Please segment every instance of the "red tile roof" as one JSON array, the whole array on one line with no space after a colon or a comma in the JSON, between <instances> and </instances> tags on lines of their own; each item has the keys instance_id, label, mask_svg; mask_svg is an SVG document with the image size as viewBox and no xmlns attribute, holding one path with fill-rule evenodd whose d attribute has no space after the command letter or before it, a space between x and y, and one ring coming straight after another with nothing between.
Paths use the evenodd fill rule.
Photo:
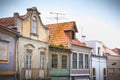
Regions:
<instances>
[{"instance_id":1,"label":"red tile roof","mask_svg":"<svg viewBox=\"0 0 120 80\"><path fill-rule=\"evenodd\" d=\"M69 37L65 32L65 31L74 30L76 31L74 32L78 32L77 28L74 21L70 22L69 22L54 24L50 24L46 26L49 26L49 32L50 36L49 43L52 44L61 45L61 44L67 47L68 45L68 43L75 45L82 46L86 47L86 45L78 40L75 36L75 39L73 40L69 38Z\"/></svg>"},{"instance_id":2,"label":"red tile roof","mask_svg":"<svg viewBox=\"0 0 120 80\"><path fill-rule=\"evenodd\" d=\"M120 49L119 48L115 48L111 50L113 51L119 55L120 55Z\"/></svg>"},{"instance_id":3,"label":"red tile roof","mask_svg":"<svg viewBox=\"0 0 120 80\"><path fill-rule=\"evenodd\" d=\"M0 23L1 25L10 26L14 26L15 25L14 22L14 17L9 17L7 18L0 18Z\"/></svg>"},{"instance_id":4,"label":"red tile roof","mask_svg":"<svg viewBox=\"0 0 120 80\"><path fill-rule=\"evenodd\" d=\"M19 34L19 32L13 29L7 27L6 25L0 24L0 28L4 28L4 29L16 34Z\"/></svg>"},{"instance_id":5,"label":"red tile roof","mask_svg":"<svg viewBox=\"0 0 120 80\"><path fill-rule=\"evenodd\" d=\"M14 17L8 17L4 18L0 18L0 23L1 25L5 25L6 27L11 26L15 26L15 24ZM19 16L19 18L23 19L25 16L26 15L21 15L23 16Z\"/></svg>"}]
</instances>

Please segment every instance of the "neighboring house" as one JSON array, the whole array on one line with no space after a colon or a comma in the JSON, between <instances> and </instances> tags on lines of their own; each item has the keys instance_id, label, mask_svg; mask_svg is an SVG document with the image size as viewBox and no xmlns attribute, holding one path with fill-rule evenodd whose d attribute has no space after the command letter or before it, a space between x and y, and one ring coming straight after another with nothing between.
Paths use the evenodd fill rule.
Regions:
<instances>
[{"instance_id":1,"label":"neighboring house","mask_svg":"<svg viewBox=\"0 0 120 80\"><path fill-rule=\"evenodd\" d=\"M52 24L48 25L49 27L50 38L49 42L50 44L54 44L58 46L61 45L62 45L66 48L71 50L71 54L69 55L70 59L69 58L70 63L69 65L70 69L69 71L70 80L76 80L82 79L89 80L90 76L90 67L89 58L90 60L89 56L91 48L86 46L85 44L80 42L76 37L76 33L78 32L77 27L74 21L70 22L67 22L55 24ZM56 80L64 80L62 79L58 79L60 78L55 75L52 77L57 77ZM59 74L60 77L60 75L59 72L56 72L53 74ZM55 69L59 71L59 68ZM65 80L69 80L69 79L63 79ZM60 63L58 60L57 63ZM64 76L64 72L63 75L61 76ZM52 75L52 73L49 74ZM51 59L51 56L50 57ZM52 70L53 72L53 69Z\"/></svg>"},{"instance_id":2,"label":"neighboring house","mask_svg":"<svg viewBox=\"0 0 120 80\"><path fill-rule=\"evenodd\" d=\"M119 55L120 55L120 49L119 48L115 48L113 49L111 50Z\"/></svg>"},{"instance_id":3,"label":"neighboring house","mask_svg":"<svg viewBox=\"0 0 120 80\"><path fill-rule=\"evenodd\" d=\"M85 41L86 45L90 47L92 47L92 51L90 52L92 52L91 57L91 79L94 80L107 80L107 58L108 57L104 56L103 43L99 41L94 40L92 41Z\"/></svg>"},{"instance_id":4,"label":"neighboring house","mask_svg":"<svg viewBox=\"0 0 120 80\"><path fill-rule=\"evenodd\" d=\"M120 80L120 55L116 56L117 55L109 55L107 56L108 58L108 80Z\"/></svg>"},{"instance_id":5,"label":"neighboring house","mask_svg":"<svg viewBox=\"0 0 120 80\"><path fill-rule=\"evenodd\" d=\"M103 47L104 51L104 52L108 58L108 63L107 61L108 65L108 80L120 80L120 55L116 53L114 53L116 52L110 49L104 45Z\"/></svg>"},{"instance_id":6,"label":"neighboring house","mask_svg":"<svg viewBox=\"0 0 120 80\"><path fill-rule=\"evenodd\" d=\"M16 78L16 44L19 37L19 33L18 32L13 30L14 29L10 29L5 26L0 24L0 80L15 80Z\"/></svg>"},{"instance_id":7,"label":"neighboring house","mask_svg":"<svg viewBox=\"0 0 120 80\"><path fill-rule=\"evenodd\" d=\"M49 71L51 79L52 80L69 80L69 73L70 67L69 69L70 64L69 66L70 60L70 49L64 48L66 47L58 46L59 47L52 45L49 47Z\"/></svg>"},{"instance_id":8,"label":"neighboring house","mask_svg":"<svg viewBox=\"0 0 120 80\"><path fill-rule=\"evenodd\" d=\"M0 23L5 25L9 27L10 28L14 29L19 32L21 36L18 41L17 54L17 61L18 61L16 65L17 65L17 71L19 76L20 74L20 79L46 79L48 76L47 68L48 60L48 31L47 29L42 23L40 16L39 17L40 13L37 11L36 7L32 7L27 9L27 13L25 15L21 16L20 17L18 13L14 13L14 15L13 17L3 18L0 19Z\"/></svg>"}]
</instances>

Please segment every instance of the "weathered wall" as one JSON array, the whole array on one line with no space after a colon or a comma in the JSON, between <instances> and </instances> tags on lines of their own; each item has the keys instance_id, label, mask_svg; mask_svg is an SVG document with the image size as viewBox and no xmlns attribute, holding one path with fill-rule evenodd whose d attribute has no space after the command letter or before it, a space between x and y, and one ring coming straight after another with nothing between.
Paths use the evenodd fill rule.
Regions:
<instances>
[{"instance_id":1,"label":"weathered wall","mask_svg":"<svg viewBox=\"0 0 120 80\"><path fill-rule=\"evenodd\" d=\"M59 49L53 48L55 49L51 48L50 47L49 56L50 54L49 59L49 65L50 69L49 67L50 72L49 73L51 77L52 80L58 80L58 79L62 80L66 79L64 80L69 80L69 76L68 78L69 74L69 72L70 66L69 68L70 64L69 66L70 62L70 59L69 61L70 58L69 59L70 56L70 51L68 51L64 49ZM52 54L57 54L58 56L58 65L56 69L52 68L51 63L52 63L51 59L52 61ZM67 68L66 69L62 69L62 60L61 62L62 58L62 55L67 55Z\"/></svg>"},{"instance_id":2,"label":"weathered wall","mask_svg":"<svg viewBox=\"0 0 120 80\"><path fill-rule=\"evenodd\" d=\"M36 75L39 75L40 65L40 54L41 48L45 48L46 49L42 51L45 51L45 64L44 65L45 69L44 67L45 71L45 75L47 78L47 70L48 56L48 45L49 44L38 41L25 38L21 38L23 37L19 38L18 51L19 61L18 59L19 63L20 74L21 73L22 74L26 72L21 72L22 71L26 70L25 69L25 53L26 55L25 49L25 45L30 44L32 44L34 46L32 58L32 70L31 68L32 72L32 76L33 78L36 77L34 78L38 77L36 78L40 77Z\"/></svg>"}]
</instances>

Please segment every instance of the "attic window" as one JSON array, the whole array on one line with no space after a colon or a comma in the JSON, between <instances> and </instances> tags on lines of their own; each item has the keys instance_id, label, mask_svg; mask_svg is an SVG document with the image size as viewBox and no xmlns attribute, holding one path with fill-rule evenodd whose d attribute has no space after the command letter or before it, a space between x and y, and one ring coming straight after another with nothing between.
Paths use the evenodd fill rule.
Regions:
<instances>
[{"instance_id":1,"label":"attic window","mask_svg":"<svg viewBox=\"0 0 120 80\"><path fill-rule=\"evenodd\" d=\"M72 31L72 38L74 41L75 37L75 33L76 32Z\"/></svg>"},{"instance_id":2,"label":"attic window","mask_svg":"<svg viewBox=\"0 0 120 80\"><path fill-rule=\"evenodd\" d=\"M32 27L31 32L36 34L37 32L37 22L36 17L33 17L32 20L32 24L31 29Z\"/></svg>"}]
</instances>

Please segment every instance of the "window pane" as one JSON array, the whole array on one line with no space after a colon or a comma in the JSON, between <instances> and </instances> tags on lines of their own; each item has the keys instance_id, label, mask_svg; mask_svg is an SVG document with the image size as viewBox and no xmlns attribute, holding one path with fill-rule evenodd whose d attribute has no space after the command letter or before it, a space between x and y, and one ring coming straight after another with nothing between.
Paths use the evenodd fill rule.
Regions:
<instances>
[{"instance_id":1,"label":"window pane","mask_svg":"<svg viewBox=\"0 0 120 80\"><path fill-rule=\"evenodd\" d=\"M67 56L66 55L62 55L62 68L67 68Z\"/></svg>"},{"instance_id":2,"label":"window pane","mask_svg":"<svg viewBox=\"0 0 120 80\"><path fill-rule=\"evenodd\" d=\"M83 54L79 54L79 68L82 69L83 67Z\"/></svg>"},{"instance_id":3,"label":"window pane","mask_svg":"<svg viewBox=\"0 0 120 80\"><path fill-rule=\"evenodd\" d=\"M73 53L73 61L72 59L73 63L72 61L73 65L72 64L73 68L73 69L77 69L77 53Z\"/></svg>"},{"instance_id":4,"label":"window pane","mask_svg":"<svg viewBox=\"0 0 120 80\"><path fill-rule=\"evenodd\" d=\"M31 53L32 55L32 50L30 49L26 49L26 69L31 69L32 60L32 56Z\"/></svg>"},{"instance_id":5,"label":"window pane","mask_svg":"<svg viewBox=\"0 0 120 80\"><path fill-rule=\"evenodd\" d=\"M5 41L0 41L0 59L1 61L5 61L8 60L8 49L9 51L8 46L9 43Z\"/></svg>"},{"instance_id":6,"label":"window pane","mask_svg":"<svg viewBox=\"0 0 120 80\"><path fill-rule=\"evenodd\" d=\"M58 62L57 64L57 59L58 59L56 54L52 54L52 68L57 68Z\"/></svg>"},{"instance_id":7,"label":"window pane","mask_svg":"<svg viewBox=\"0 0 120 80\"><path fill-rule=\"evenodd\" d=\"M41 63L40 68L40 69L44 69L44 55L41 55L40 58L40 65Z\"/></svg>"},{"instance_id":8,"label":"window pane","mask_svg":"<svg viewBox=\"0 0 120 80\"><path fill-rule=\"evenodd\" d=\"M89 66L88 60L88 56L89 55L85 54L85 68L89 69L87 68L89 67L88 64Z\"/></svg>"},{"instance_id":9,"label":"window pane","mask_svg":"<svg viewBox=\"0 0 120 80\"><path fill-rule=\"evenodd\" d=\"M32 33L36 33L37 31L37 22L35 17L33 17L32 22Z\"/></svg>"}]
</instances>

